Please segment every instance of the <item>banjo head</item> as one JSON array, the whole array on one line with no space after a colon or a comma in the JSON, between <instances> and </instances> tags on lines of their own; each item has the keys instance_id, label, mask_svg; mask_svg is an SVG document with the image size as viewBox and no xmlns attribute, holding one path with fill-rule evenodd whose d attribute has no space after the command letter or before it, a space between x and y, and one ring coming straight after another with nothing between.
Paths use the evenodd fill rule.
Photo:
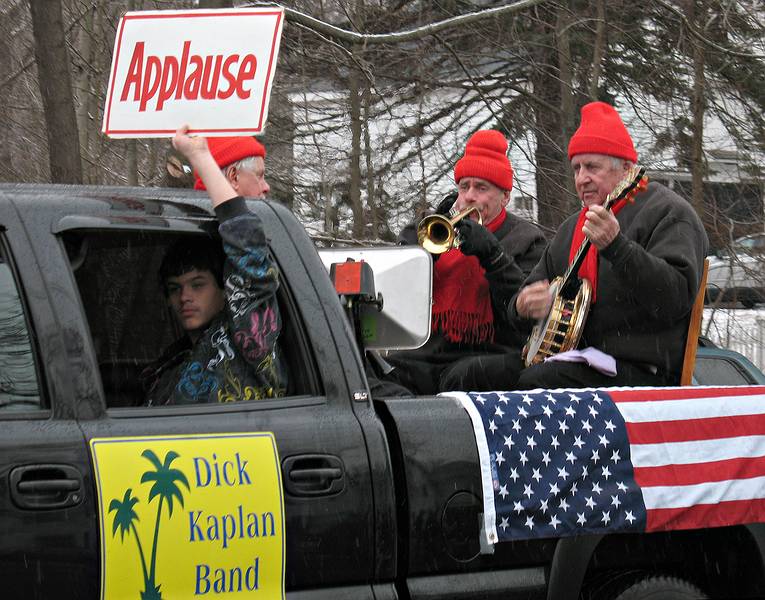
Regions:
<instances>
[{"instance_id":1,"label":"banjo head","mask_svg":"<svg viewBox=\"0 0 765 600\"><path fill-rule=\"evenodd\" d=\"M553 298L553 303L547 315L538 320L534 326L527 342L525 349L525 355L524 360L527 367L542 359L533 360L539 355L540 349L544 340L544 332L547 330L554 311L554 305L557 298L562 279L561 277L557 277L551 282L549 292Z\"/></svg>"},{"instance_id":2,"label":"banjo head","mask_svg":"<svg viewBox=\"0 0 765 600\"><path fill-rule=\"evenodd\" d=\"M559 293L563 281L563 277L558 277L550 283L550 292L554 297L550 310L546 316L538 321L534 327L526 345L526 351L524 359L526 367L539 363L549 356L570 350L577 346L585 324L591 300L591 287L588 280L580 280L580 287L574 299L568 300L562 297Z\"/></svg>"}]
</instances>

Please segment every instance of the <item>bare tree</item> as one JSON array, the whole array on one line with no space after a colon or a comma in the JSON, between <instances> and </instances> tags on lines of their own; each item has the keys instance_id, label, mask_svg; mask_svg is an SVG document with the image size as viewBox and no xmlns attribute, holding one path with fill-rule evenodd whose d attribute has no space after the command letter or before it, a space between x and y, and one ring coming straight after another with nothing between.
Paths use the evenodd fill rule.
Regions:
<instances>
[{"instance_id":1,"label":"bare tree","mask_svg":"<svg viewBox=\"0 0 765 600\"><path fill-rule=\"evenodd\" d=\"M68 183L82 183L82 175L79 140L72 91L70 72L70 58L64 31L61 2L52 0L45 3L30 1L38 78L38 82L45 110L51 178L53 182Z\"/></svg>"}]
</instances>

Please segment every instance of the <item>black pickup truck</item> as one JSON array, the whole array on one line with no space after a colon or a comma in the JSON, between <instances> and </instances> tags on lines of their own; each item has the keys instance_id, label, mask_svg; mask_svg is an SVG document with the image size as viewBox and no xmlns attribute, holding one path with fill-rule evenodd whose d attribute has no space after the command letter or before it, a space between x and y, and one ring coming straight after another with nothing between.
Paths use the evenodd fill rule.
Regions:
<instances>
[{"instance_id":1,"label":"black pickup truck","mask_svg":"<svg viewBox=\"0 0 765 600\"><path fill-rule=\"evenodd\" d=\"M664 533L574 537L500 543L490 552L479 541L482 490L475 440L468 415L451 397L372 398L355 335L314 245L294 216L277 203L260 201L250 204L264 223L281 275L279 302L284 320L281 341L290 378L286 397L256 401L185 406L143 406L139 374L176 335L155 275L165 248L180 236L208 234L217 228L205 195L170 190L22 185L0 185L0 573L3 599L90 599L102 596L102 535L119 540L116 521L101 528L91 439L271 431L278 447L284 512L284 587L290 599L378 600L546 598L552 600L599 598L643 598L694 597L685 581L713 597L765 597L765 525L753 525ZM726 365L716 368L714 348L698 353L706 381L725 371L728 383L762 383L762 374L726 353ZM227 584L216 587L206 571L191 596L245 597L247 590ZM192 537L210 535L192 523ZM131 539L127 527L121 532L124 545Z\"/></svg>"}]
</instances>

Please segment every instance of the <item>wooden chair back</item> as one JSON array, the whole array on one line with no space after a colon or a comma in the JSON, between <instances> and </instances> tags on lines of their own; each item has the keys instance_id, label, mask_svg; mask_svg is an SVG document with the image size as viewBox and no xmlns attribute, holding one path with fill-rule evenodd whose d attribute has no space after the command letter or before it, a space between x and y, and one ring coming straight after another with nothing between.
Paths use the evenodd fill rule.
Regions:
<instances>
[{"instance_id":1,"label":"wooden chair back","mask_svg":"<svg viewBox=\"0 0 765 600\"><path fill-rule=\"evenodd\" d=\"M695 364L698 342L698 338L700 334L702 321L707 277L709 265L708 259L704 259L703 271L699 289L692 308L688 330L681 376L680 385L685 386L691 385Z\"/></svg>"}]
</instances>

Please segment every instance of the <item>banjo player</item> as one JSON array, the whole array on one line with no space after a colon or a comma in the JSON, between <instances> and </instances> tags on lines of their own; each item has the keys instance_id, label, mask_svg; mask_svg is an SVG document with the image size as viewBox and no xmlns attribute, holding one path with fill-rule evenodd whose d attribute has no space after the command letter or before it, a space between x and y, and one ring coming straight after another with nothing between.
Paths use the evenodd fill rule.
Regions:
<instances>
[{"instance_id":1,"label":"banjo player","mask_svg":"<svg viewBox=\"0 0 765 600\"><path fill-rule=\"evenodd\" d=\"M688 202L666 187L653 181L630 202L615 202L612 212L602 206L615 187L633 170L638 159L632 139L614 107L603 102L592 102L581 108L581 121L568 146L576 191L583 209L565 220L510 305L509 318L522 331L528 332L536 320L545 319L554 300L549 282L562 275L586 239L591 242L577 277L588 281L593 293L576 351L551 357L526 368L520 357L510 356L497 360L485 389L519 389L616 386L662 386L679 384L690 312L700 284L708 240L700 219Z\"/></svg>"}]
</instances>

